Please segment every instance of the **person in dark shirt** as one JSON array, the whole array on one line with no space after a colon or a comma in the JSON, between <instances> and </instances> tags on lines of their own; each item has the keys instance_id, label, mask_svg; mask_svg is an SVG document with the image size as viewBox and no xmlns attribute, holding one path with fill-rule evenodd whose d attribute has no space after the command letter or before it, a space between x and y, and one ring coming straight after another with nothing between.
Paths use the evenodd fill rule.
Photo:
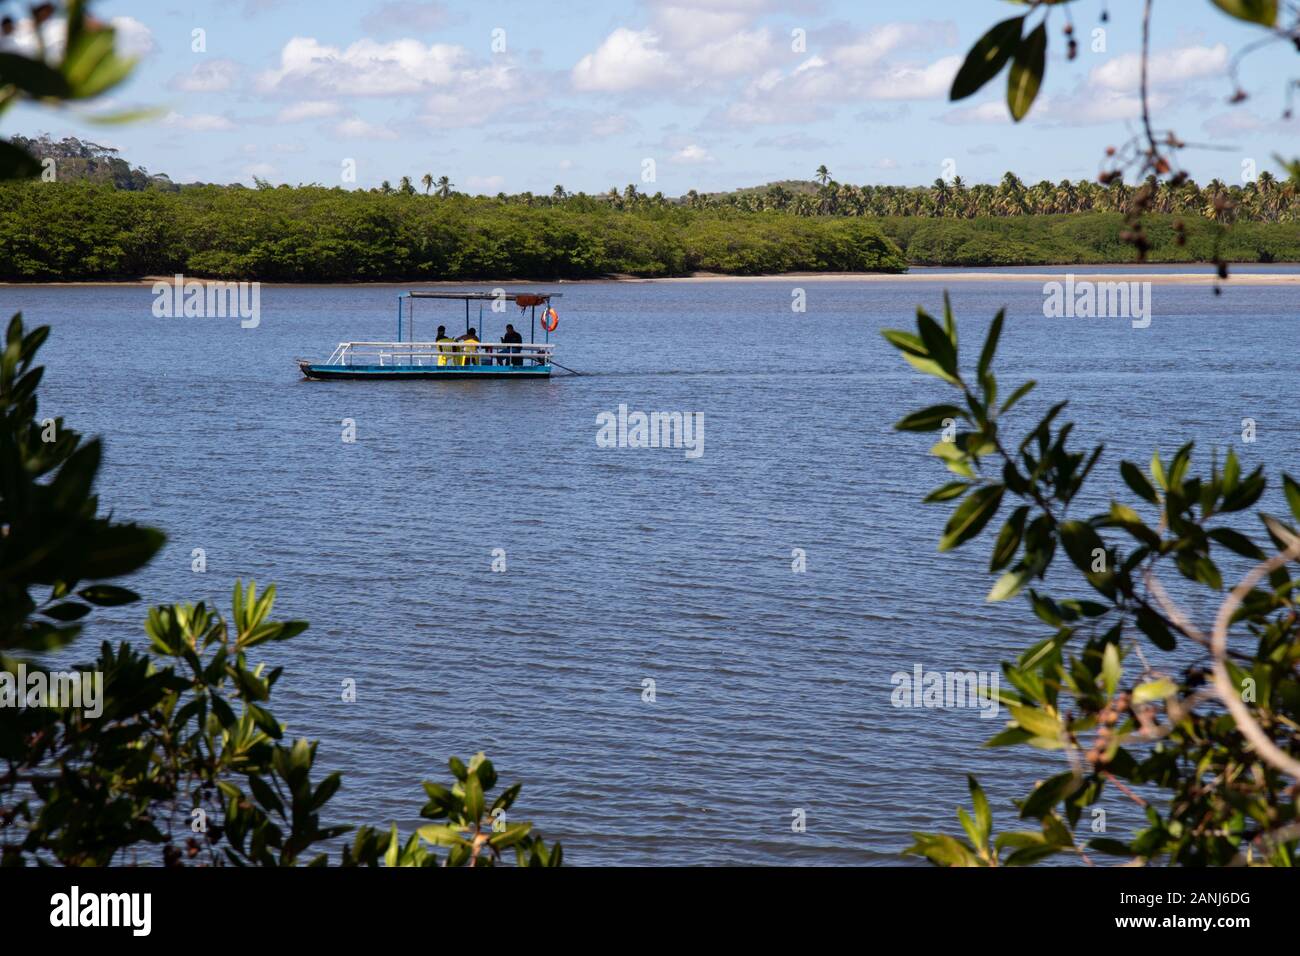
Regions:
<instances>
[{"instance_id":1,"label":"person in dark shirt","mask_svg":"<svg viewBox=\"0 0 1300 956\"><path fill-rule=\"evenodd\" d=\"M517 345L522 344L522 337L520 333L514 329L513 324L507 324L506 331L501 340L504 343L509 343L513 345ZM522 366L522 358L514 358L509 361L514 366ZM519 354L520 348L509 348L504 351L514 354Z\"/></svg>"}]
</instances>

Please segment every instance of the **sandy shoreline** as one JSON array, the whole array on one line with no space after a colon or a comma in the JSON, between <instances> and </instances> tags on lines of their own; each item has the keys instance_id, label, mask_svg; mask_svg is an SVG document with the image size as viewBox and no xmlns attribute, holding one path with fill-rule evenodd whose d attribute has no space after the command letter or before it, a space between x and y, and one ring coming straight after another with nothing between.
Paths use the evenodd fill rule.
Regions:
<instances>
[{"instance_id":1,"label":"sandy shoreline","mask_svg":"<svg viewBox=\"0 0 1300 956\"><path fill-rule=\"evenodd\" d=\"M1150 282L1154 285L1184 284L1193 285L1211 285L1218 280L1215 274L1114 272L1110 273L1076 272L1065 270L1058 272L1027 273L967 272L924 272L901 274L863 273L794 273L770 276L703 276L624 280L652 283L697 282L757 282L831 281L925 283L987 282L1018 282L1043 283L1051 281L1063 282L1071 275L1076 283L1084 281L1101 282L1127 281ZM1236 273L1226 280L1229 284L1286 286L1300 284L1300 274L1270 273Z\"/></svg>"},{"instance_id":2,"label":"sandy shoreline","mask_svg":"<svg viewBox=\"0 0 1300 956\"><path fill-rule=\"evenodd\" d=\"M264 287L390 287L415 288L433 286L462 287L548 285L552 284L577 285L600 283L702 283L795 282L929 283L1010 282L1043 283L1053 281L1064 282L1068 275L1076 281L1106 282L1123 281L1149 282L1155 285L1211 285L1219 280L1213 273L1147 273L1128 271L1110 273L1073 271L1067 267L1059 271L1029 273L970 270L953 272L930 270L900 274L886 273L794 273L750 276L697 274L691 276L646 278L623 276L592 279L546 281L518 279L474 280L399 280L375 282L331 283L261 282ZM53 282L0 282L0 288L81 287L108 287L130 285L152 285L157 282L173 283L173 276L158 276L128 280ZM1300 284L1300 274L1236 272L1227 281L1228 285L1287 286Z\"/></svg>"}]
</instances>

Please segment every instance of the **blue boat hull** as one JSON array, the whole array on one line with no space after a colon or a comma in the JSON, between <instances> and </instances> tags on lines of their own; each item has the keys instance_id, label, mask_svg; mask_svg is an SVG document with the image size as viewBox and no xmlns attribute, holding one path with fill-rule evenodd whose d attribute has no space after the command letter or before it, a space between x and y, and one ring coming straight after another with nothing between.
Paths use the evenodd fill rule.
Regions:
<instances>
[{"instance_id":1,"label":"blue boat hull","mask_svg":"<svg viewBox=\"0 0 1300 956\"><path fill-rule=\"evenodd\" d=\"M512 366L502 365L453 366L375 365L339 365L315 364L300 360L299 366L304 376L310 379L322 380L463 379L486 379L548 378L551 373L551 365Z\"/></svg>"}]
</instances>

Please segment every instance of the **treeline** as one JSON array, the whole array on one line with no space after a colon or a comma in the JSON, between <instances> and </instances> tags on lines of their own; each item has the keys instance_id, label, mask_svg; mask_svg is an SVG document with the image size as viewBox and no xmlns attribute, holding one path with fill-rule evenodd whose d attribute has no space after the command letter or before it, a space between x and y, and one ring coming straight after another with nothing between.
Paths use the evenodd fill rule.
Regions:
<instances>
[{"instance_id":1,"label":"treeline","mask_svg":"<svg viewBox=\"0 0 1300 956\"><path fill-rule=\"evenodd\" d=\"M1185 176L1162 180L1150 177L1141 185L1130 185L1119 179L1027 183L1008 170L998 183L967 183L959 176L936 179L929 187L838 183L823 164L815 172L813 180L789 180L727 192L703 193L693 190L678 198L647 192L633 184L595 194L569 191L558 183L549 193L498 193L494 198L500 204L533 208L563 207L585 211L604 205L619 211L640 212L683 206L694 211L777 212L803 217L837 216L863 218L907 217L967 220L1128 211L1138 190L1150 190L1150 212L1227 224L1242 222L1300 223L1300 182L1262 171L1248 184L1228 184L1216 178L1202 185ZM182 185L124 161L114 149L68 136L58 142L44 135L36 138L14 137L12 142L38 158L55 158L59 183L89 180L131 190L154 189L169 191L199 187L201 183ZM388 180L367 191L385 195L463 197L449 177L426 172L416 179L404 174L395 187ZM258 190L277 187L254 176ZM240 190L246 187L234 183L226 188Z\"/></svg>"},{"instance_id":2,"label":"treeline","mask_svg":"<svg viewBox=\"0 0 1300 956\"><path fill-rule=\"evenodd\" d=\"M91 280L174 274L274 281L461 280L498 278L573 279L623 274L646 277L684 275L699 271L744 275L798 271L905 271L907 261L874 221L859 219L805 219L774 212L759 214L692 210L682 207L621 211L597 201L537 209L483 198L388 194L316 187L236 189L214 186L188 187L178 192L118 190L98 184L30 182L0 185L0 279L41 281Z\"/></svg>"},{"instance_id":3,"label":"treeline","mask_svg":"<svg viewBox=\"0 0 1300 956\"><path fill-rule=\"evenodd\" d=\"M1127 227L1121 213L1078 213L1070 215L995 217L966 220L891 217L878 220L885 234L897 245L912 265L954 266L995 266L1127 263L1136 261L1133 246L1119 238ZM1157 263L1208 262L1264 263L1300 261L1300 229L1293 223L1267 223L1239 221L1229 227L1206 219L1154 213L1143 219L1152 246L1146 261ZM1174 223L1183 222L1182 243Z\"/></svg>"},{"instance_id":4,"label":"treeline","mask_svg":"<svg viewBox=\"0 0 1300 956\"><path fill-rule=\"evenodd\" d=\"M1105 184L1090 180L1027 183L1008 171L997 184L968 184L960 177L937 179L930 186L857 185L835 182L822 166L818 171L819 183L791 181L721 194L688 193L682 201L696 208L728 207L748 211L778 210L806 216L825 215L967 219L1126 211L1138 190L1145 186L1152 191L1151 212L1217 221L1300 222L1300 188L1294 180L1280 180L1265 170L1247 185L1229 185L1215 178L1202 186L1189 178L1157 181L1149 177L1143 185L1130 185L1117 178ZM630 206L651 199L633 189L603 194L609 202Z\"/></svg>"},{"instance_id":5,"label":"treeline","mask_svg":"<svg viewBox=\"0 0 1300 956\"><path fill-rule=\"evenodd\" d=\"M558 204L533 206L491 198L355 191L310 186L255 189L201 186L174 191L125 191L104 184L27 182L0 185L0 279L24 281L102 280L182 273L198 277L314 282L396 280L577 279L619 275L658 277L707 272L740 275L810 272L904 271L909 264L971 266L1132 262L1134 251L1119 238L1124 226L1120 213L979 218L974 220L892 217L798 216L785 212L650 205L622 209L588 196ZM1230 229L1204 219L1187 219L1181 246L1170 215L1151 215L1147 223L1153 262L1212 261L1217 255L1236 262L1300 261L1300 233L1293 224L1238 222Z\"/></svg>"},{"instance_id":6,"label":"treeline","mask_svg":"<svg viewBox=\"0 0 1300 956\"><path fill-rule=\"evenodd\" d=\"M1239 221L1274 223L1300 221L1300 189L1293 180L1279 180L1266 170L1247 185L1229 185L1215 178L1202 186L1189 178L1176 181L1148 179L1143 185L1130 185L1117 178L1105 184L1090 180L1026 183L1009 171L996 183L967 184L962 178L938 179L928 186L859 185L837 182L821 169L817 181L790 180L720 193L701 193L693 189L679 198L645 191L632 184L593 195L569 192L559 184L548 194L498 193L498 202L535 208L602 202L618 210L633 211L680 205L697 210L731 210L743 212L781 212L803 217L834 216L880 218L898 216L965 220L1103 212L1128 211L1138 190L1147 187L1151 192L1150 211L1226 224ZM420 180L426 191L444 197L458 194L449 179L425 174ZM372 192L415 194L419 191L409 176L402 176L395 188L387 180Z\"/></svg>"}]
</instances>

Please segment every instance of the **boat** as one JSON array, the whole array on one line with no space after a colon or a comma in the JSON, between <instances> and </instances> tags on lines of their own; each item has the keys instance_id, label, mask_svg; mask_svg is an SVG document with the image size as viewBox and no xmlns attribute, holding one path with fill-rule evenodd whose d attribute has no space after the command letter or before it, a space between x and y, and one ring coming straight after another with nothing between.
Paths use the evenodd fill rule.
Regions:
<instances>
[{"instance_id":1,"label":"boat","mask_svg":"<svg viewBox=\"0 0 1300 956\"><path fill-rule=\"evenodd\" d=\"M549 336L558 327L558 316L551 301L562 296L558 293L451 292L410 291L398 297L396 341L384 342L341 342L325 362L295 359L304 377L315 380L451 379L550 378L554 348ZM416 300L464 301L466 334L475 331L480 341L464 342L457 340L415 341L414 310ZM520 309L520 325L525 312L529 317L529 341L523 342L485 341L483 303L490 303L488 322L499 323L503 335L505 323L497 303L510 302ZM471 306L475 302L479 303L477 328L471 320ZM535 340L539 317L544 337L542 342Z\"/></svg>"}]
</instances>

